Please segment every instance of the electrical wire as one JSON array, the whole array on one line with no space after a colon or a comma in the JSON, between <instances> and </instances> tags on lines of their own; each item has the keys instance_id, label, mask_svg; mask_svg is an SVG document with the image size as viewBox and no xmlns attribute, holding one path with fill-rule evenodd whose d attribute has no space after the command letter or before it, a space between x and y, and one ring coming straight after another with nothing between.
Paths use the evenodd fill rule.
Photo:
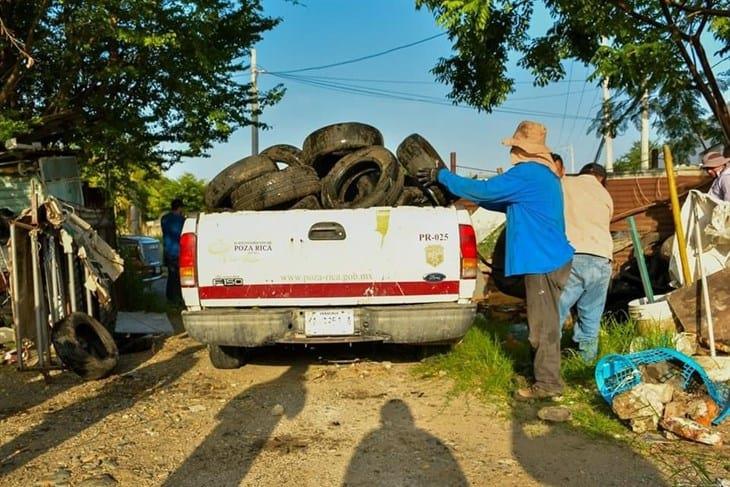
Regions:
<instances>
[{"instance_id":1,"label":"electrical wire","mask_svg":"<svg viewBox=\"0 0 730 487\"><path fill-rule=\"evenodd\" d=\"M580 92L580 96L578 106L576 110L576 115L580 115L580 111L582 107L582 102L584 97L584 93L587 91L586 86L588 86L587 81L584 84L584 89ZM572 138L576 125L577 119L573 119L573 121L567 140L568 144Z\"/></svg>"},{"instance_id":2,"label":"electrical wire","mask_svg":"<svg viewBox=\"0 0 730 487\"><path fill-rule=\"evenodd\" d=\"M386 55L396 51L412 47L446 35L448 34L444 32L417 41L402 45L382 51L356 58L338 62L322 65L290 70L273 72L270 74L289 74L326 69L359 62Z\"/></svg>"},{"instance_id":3,"label":"electrical wire","mask_svg":"<svg viewBox=\"0 0 730 487\"><path fill-rule=\"evenodd\" d=\"M569 75L568 92L566 93L563 114L561 121L560 128L558 133L559 135L559 139L562 143L564 134L563 129L565 124L565 120L567 115L568 104L570 99L570 89L572 81L574 64L574 60L571 60Z\"/></svg>"},{"instance_id":4,"label":"electrical wire","mask_svg":"<svg viewBox=\"0 0 730 487\"><path fill-rule=\"evenodd\" d=\"M395 84L412 84L435 85L439 83L434 80L430 81L420 80L409 80L387 79L358 78L356 77L344 77L313 75L304 75L303 77L325 81L340 81L363 82L372 83ZM515 81L514 84L533 84L533 81ZM569 83L566 79L553 82L556 83ZM573 80L573 82L586 82L589 80ZM267 71L263 70L258 70L263 74L267 74ZM283 72L273 72L276 74L282 73ZM283 73L289 73L288 71L284 71Z\"/></svg>"},{"instance_id":5,"label":"electrical wire","mask_svg":"<svg viewBox=\"0 0 730 487\"><path fill-rule=\"evenodd\" d=\"M313 80L302 77L290 75L276 74L272 72L268 72L268 74L282 79L323 89L350 94L355 94L384 99L391 99L432 104L444 106L463 108L473 110L473 107L465 105L452 103L442 98L428 96L409 93L362 87L338 83L333 83ZM548 117L561 118L561 114L531 110L526 110L507 107L493 109L493 112L498 113L521 115L529 115L541 117Z\"/></svg>"}]
</instances>

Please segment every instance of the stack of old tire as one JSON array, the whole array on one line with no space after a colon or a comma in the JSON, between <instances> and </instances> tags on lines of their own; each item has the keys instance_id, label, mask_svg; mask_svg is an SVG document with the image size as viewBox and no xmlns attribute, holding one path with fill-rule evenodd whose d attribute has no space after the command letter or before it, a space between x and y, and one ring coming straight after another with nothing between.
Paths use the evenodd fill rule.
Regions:
<instances>
[{"instance_id":1,"label":"stack of old tire","mask_svg":"<svg viewBox=\"0 0 730 487\"><path fill-rule=\"evenodd\" d=\"M397 156L384 147L383 135L375 128L366 124L351 122L331 125L319 129L307 136L301 149L291 145L282 144L271 146L257 155L244 158L230 165L211 180L206 189L205 202L210 210L266 210L363 208L378 206L444 206L450 203L449 197L438 186L422 187L417 184L415 176L418 169L436 167L443 162L432 146L418 134L409 135L397 148Z\"/></svg>"}]
</instances>

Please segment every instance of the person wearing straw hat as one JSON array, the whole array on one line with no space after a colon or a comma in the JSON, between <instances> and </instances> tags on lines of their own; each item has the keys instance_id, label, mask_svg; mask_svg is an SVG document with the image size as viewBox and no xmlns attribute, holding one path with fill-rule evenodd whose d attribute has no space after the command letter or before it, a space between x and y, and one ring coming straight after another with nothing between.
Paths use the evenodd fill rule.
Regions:
<instances>
[{"instance_id":1,"label":"person wearing straw hat","mask_svg":"<svg viewBox=\"0 0 730 487\"><path fill-rule=\"evenodd\" d=\"M722 201L730 201L730 172L727 168L730 158L724 156L720 152L714 151L704 154L702 167L708 174L714 178L713 182L708 193L711 196Z\"/></svg>"},{"instance_id":2,"label":"person wearing straw hat","mask_svg":"<svg viewBox=\"0 0 730 487\"><path fill-rule=\"evenodd\" d=\"M417 177L422 186L439 183L454 195L473 201L485 209L506 212L506 237L505 276L524 276L530 343L534 352L533 366L535 382L532 386L516 391L515 396L519 401L552 397L562 393L563 385L560 375L560 333L558 304L562 290L567 280L574 251L566 238L562 189L550 151L546 144L546 129L542 124L524 120L518 126L513 137L503 140L503 144L510 147L510 156L513 167L501 175L485 180L476 180L459 176L442 167L419 170Z\"/></svg>"}]
</instances>

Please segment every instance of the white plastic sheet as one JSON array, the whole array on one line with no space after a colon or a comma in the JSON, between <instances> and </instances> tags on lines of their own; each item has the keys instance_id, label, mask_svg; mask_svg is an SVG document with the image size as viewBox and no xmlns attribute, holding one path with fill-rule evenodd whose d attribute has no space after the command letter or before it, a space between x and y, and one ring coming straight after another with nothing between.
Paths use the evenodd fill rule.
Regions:
<instances>
[{"instance_id":1,"label":"white plastic sheet","mask_svg":"<svg viewBox=\"0 0 730 487\"><path fill-rule=\"evenodd\" d=\"M687 245L687 252L689 267L693 280L699 279L700 275L698 265L701 261L707 276L726 268L730 259L730 203L718 200L705 193L691 190L681 210L681 218ZM671 282L674 287L681 287L685 284L682 272L678 244L675 237L672 247L672 255L669 267ZM695 236L695 225L700 225L702 249L698 248Z\"/></svg>"}]
</instances>

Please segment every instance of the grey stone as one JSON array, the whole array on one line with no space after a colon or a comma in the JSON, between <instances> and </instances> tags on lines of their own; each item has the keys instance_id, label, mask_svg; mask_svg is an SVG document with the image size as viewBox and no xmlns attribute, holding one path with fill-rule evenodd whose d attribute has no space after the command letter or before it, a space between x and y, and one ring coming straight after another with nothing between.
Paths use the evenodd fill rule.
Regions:
<instances>
[{"instance_id":1,"label":"grey stone","mask_svg":"<svg viewBox=\"0 0 730 487\"><path fill-rule=\"evenodd\" d=\"M117 486L119 482L110 474L106 473L101 475L96 476L85 479L76 486L78 487L112 487Z\"/></svg>"},{"instance_id":2,"label":"grey stone","mask_svg":"<svg viewBox=\"0 0 730 487\"><path fill-rule=\"evenodd\" d=\"M538 416L541 420L545 421L554 422L564 422L572 420L572 414L570 410L566 407L562 406L548 406L541 408L538 412Z\"/></svg>"}]
</instances>

